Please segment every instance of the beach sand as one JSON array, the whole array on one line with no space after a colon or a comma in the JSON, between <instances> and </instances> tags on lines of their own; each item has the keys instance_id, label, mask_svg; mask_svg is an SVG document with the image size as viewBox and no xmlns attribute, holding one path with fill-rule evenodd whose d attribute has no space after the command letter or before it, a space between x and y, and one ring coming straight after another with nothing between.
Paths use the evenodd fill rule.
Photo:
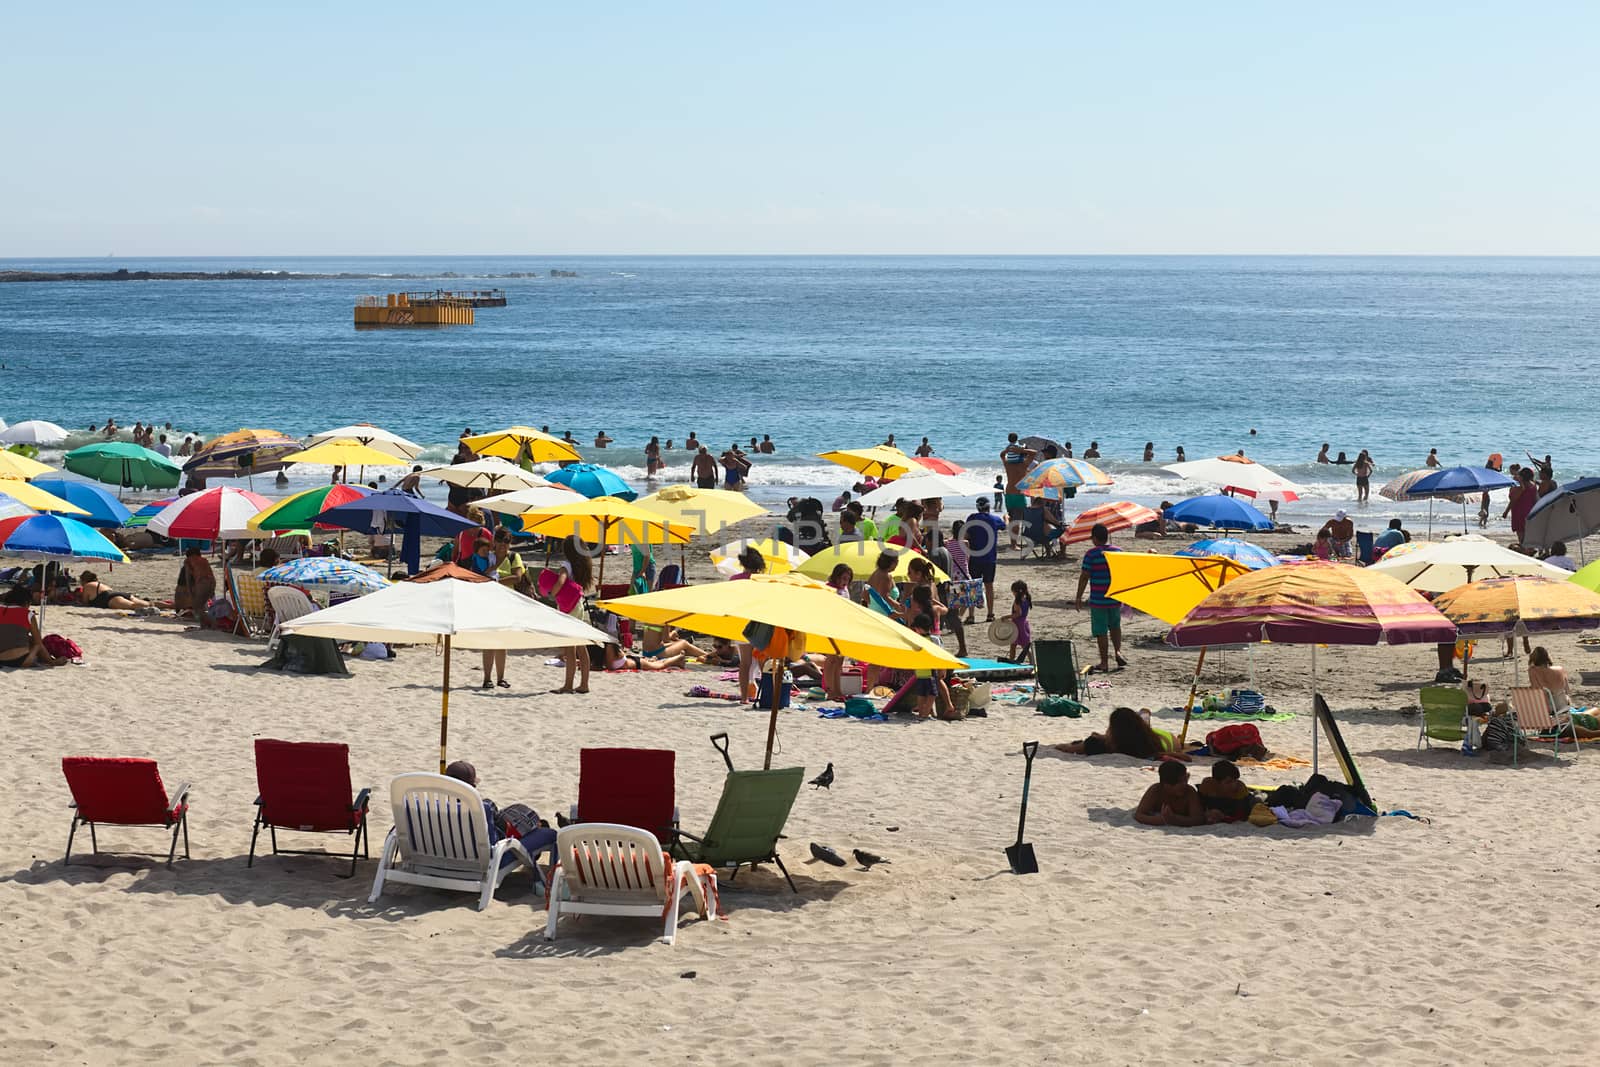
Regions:
<instances>
[{"instance_id":1,"label":"beach sand","mask_svg":"<svg viewBox=\"0 0 1600 1067\"><path fill-rule=\"evenodd\" d=\"M1432 646L1329 651L1320 657L1321 685L1380 807L1420 814L1304 831L1241 825L1185 830L1141 827L1129 815L1155 768L1123 757L1078 758L1040 752L1026 827L1041 873L1012 876L1001 850L1015 838L1024 741L1063 742L1103 727L1111 707L1182 705L1194 658L1130 643L1130 667L1092 691L1092 713L1076 722L997 703L986 720L872 724L823 720L800 708L782 713L775 766L836 767L831 791L801 790L781 851L801 890L794 896L770 867L722 883L727 921L684 920L671 948L653 920L563 920L558 941L543 941L545 911L518 873L481 914L471 896L398 886L367 904L376 858L344 880L339 859L269 856L245 867L256 793L252 741L259 737L348 743L355 784L376 787L371 825L374 858L391 823L385 787L395 773L436 768L440 663L432 647L408 648L393 662L350 661L349 679L258 672L264 644L105 611L51 608L48 629L73 636L88 653L83 666L0 673L9 772L0 780L0 933L7 948L0 1054L9 1063L404 1063L557 1057L566 1062L810 1063L1185 1062L1593 1062L1591 919L1600 903L1594 799L1600 786L1600 749L1514 768L1417 745L1416 692L1437 667ZM477 653L455 655L449 752L477 763L484 795L552 812L576 800L579 748L603 744L675 748L682 825L698 833L712 815L725 770L707 735L727 729L738 767L759 767L767 714L683 695L709 672L595 675L591 695L549 695L562 673L540 654L511 655L512 691L477 692ZM160 829L103 827L99 842L114 853L61 865L70 812L59 758L74 754L154 756L169 786L192 782L191 859L166 867L121 850L166 851ZM1271 704L1298 717L1260 726L1274 751L1310 757L1308 649L1270 645L1254 651L1255 678ZM1067 609L1077 565L1007 559L1000 577L1031 582L1036 637L1074 636L1089 655L1087 614ZM166 594L175 559L119 566L107 581L134 592ZM812 862L808 842L875 851L892 861L869 872ZM1206 667L1210 688L1244 684L1250 656L1236 652ZM1566 635L1545 643L1576 675L1588 656ZM1492 659L1479 669L1497 693L1510 683L1511 663ZM1252 785L1304 780L1305 769L1245 772ZM289 835L290 847L346 846L349 839ZM1160 633L1148 619L1129 629L1131 639ZM1591 674L1577 695L1600 698Z\"/></svg>"}]
</instances>

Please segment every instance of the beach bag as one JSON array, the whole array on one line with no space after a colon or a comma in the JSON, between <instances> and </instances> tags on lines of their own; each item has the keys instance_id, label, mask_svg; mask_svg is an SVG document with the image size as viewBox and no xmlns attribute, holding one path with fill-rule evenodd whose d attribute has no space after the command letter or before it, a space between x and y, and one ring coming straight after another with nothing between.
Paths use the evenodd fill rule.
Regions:
<instances>
[{"instance_id":1,"label":"beach bag","mask_svg":"<svg viewBox=\"0 0 1600 1067\"><path fill-rule=\"evenodd\" d=\"M46 651L53 657L79 661L83 659L83 650L75 641L62 635L53 633L44 636L42 641Z\"/></svg>"},{"instance_id":2,"label":"beach bag","mask_svg":"<svg viewBox=\"0 0 1600 1067\"><path fill-rule=\"evenodd\" d=\"M537 599L565 614L570 614L582 598L582 590L573 580L562 583L561 579L565 576L564 572L553 568L546 568L539 573L537 588ZM560 590L556 591L559 584Z\"/></svg>"},{"instance_id":3,"label":"beach bag","mask_svg":"<svg viewBox=\"0 0 1600 1067\"><path fill-rule=\"evenodd\" d=\"M949 584L949 606L955 609L972 609L983 608L985 604L983 582L979 579L970 579L966 580L952 580Z\"/></svg>"},{"instance_id":4,"label":"beach bag","mask_svg":"<svg viewBox=\"0 0 1600 1067\"><path fill-rule=\"evenodd\" d=\"M209 601L204 611L200 614L199 621L202 628L210 628L222 632L248 636L249 632L247 626L230 600L224 597L216 597Z\"/></svg>"},{"instance_id":5,"label":"beach bag","mask_svg":"<svg viewBox=\"0 0 1600 1067\"><path fill-rule=\"evenodd\" d=\"M1040 704L1040 712L1044 715L1051 717L1060 717L1079 718L1087 709L1085 705L1064 696L1049 697Z\"/></svg>"},{"instance_id":6,"label":"beach bag","mask_svg":"<svg viewBox=\"0 0 1600 1067\"><path fill-rule=\"evenodd\" d=\"M1214 756L1231 757L1247 748L1263 745L1258 728L1249 722L1228 725L1208 733L1205 740L1207 747Z\"/></svg>"},{"instance_id":7,"label":"beach bag","mask_svg":"<svg viewBox=\"0 0 1600 1067\"><path fill-rule=\"evenodd\" d=\"M1260 715L1266 707L1264 696L1259 692L1248 689L1235 689L1230 691L1230 698L1223 710L1228 714L1237 715Z\"/></svg>"}]
</instances>

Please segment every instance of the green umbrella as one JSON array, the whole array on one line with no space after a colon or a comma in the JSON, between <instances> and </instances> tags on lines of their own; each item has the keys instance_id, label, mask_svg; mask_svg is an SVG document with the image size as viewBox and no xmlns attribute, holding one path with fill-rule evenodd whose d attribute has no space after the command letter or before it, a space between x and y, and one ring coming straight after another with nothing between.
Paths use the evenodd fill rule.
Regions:
<instances>
[{"instance_id":1,"label":"green umbrella","mask_svg":"<svg viewBox=\"0 0 1600 1067\"><path fill-rule=\"evenodd\" d=\"M303 491L281 500L249 520L247 525L253 529L272 530L306 530L311 528L322 511L361 499L372 492L365 487L341 484L331 484ZM342 529L339 527L321 527L325 529Z\"/></svg>"},{"instance_id":2,"label":"green umbrella","mask_svg":"<svg viewBox=\"0 0 1600 1067\"><path fill-rule=\"evenodd\" d=\"M85 446L67 453L64 459L66 469L94 480L127 488L172 488L178 486L182 474L179 466L159 453L131 443L114 441Z\"/></svg>"}]
</instances>

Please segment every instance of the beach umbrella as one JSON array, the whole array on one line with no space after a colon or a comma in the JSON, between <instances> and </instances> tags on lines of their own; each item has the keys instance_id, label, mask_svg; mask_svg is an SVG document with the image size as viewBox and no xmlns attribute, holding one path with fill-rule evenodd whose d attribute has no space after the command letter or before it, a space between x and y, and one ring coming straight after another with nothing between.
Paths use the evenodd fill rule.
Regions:
<instances>
[{"instance_id":1,"label":"beach umbrella","mask_svg":"<svg viewBox=\"0 0 1600 1067\"><path fill-rule=\"evenodd\" d=\"M10 498L20 504L35 511L77 516L83 516L88 514L86 510L43 489L38 488L28 482L15 479L0 479L0 497Z\"/></svg>"},{"instance_id":2,"label":"beach umbrella","mask_svg":"<svg viewBox=\"0 0 1600 1067\"><path fill-rule=\"evenodd\" d=\"M1463 530L1467 527L1466 494L1484 494L1516 484L1515 480L1501 472L1486 467L1459 466L1436 470L1410 484L1406 491L1409 499L1446 499L1462 502ZM1432 506L1430 502L1429 517L1429 529L1431 534Z\"/></svg>"},{"instance_id":3,"label":"beach umbrella","mask_svg":"<svg viewBox=\"0 0 1600 1067\"><path fill-rule=\"evenodd\" d=\"M1465 584L1440 594L1433 605L1456 624L1462 636L1539 633L1589 629L1600 625L1600 595L1569 579L1576 575L1557 578L1536 575L1523 575L1514 577L1490 578Z\"/></svg>"},{"instance_id":4,"label":"beach umbrella","mask_svg":"<svg viewBox=\"0 0 1600 1067\"><path fill-rule=\"evenodd\" d=\"M1066 449L1058 442L1053 439L1039 435L1029 435L1018 442L1023 448L1030 449L1036 452L1042 453L1049 449L1053 448L1058 456L1065 456Z\"/></svg>"},{"instance_id":5,"label":"beach umbrella","mask_svg":"<svg viewBox=\"0 0 1600 1067\"><path fill-rule=\"evenodd\" d=\"M918 501L935 498L973 498L987 496L993 491L992 487L965 476L912 471L901 477L883 484L858 498L858 502L867 507L889 506L902 499Z\"/></svg>"},{"instance_id":6,"label":"beach umbrella","mask_svg":"<svg viewBox=\"0 0 1600 1067\"><path fill-rule=\"evenodd\" d=\"M1368 569L1389 576L1419 591L1441 593L1475 580L1520 576L1534 576L1564 582L1570 572L1515 551L1480 535L1469 534L1453 537L1441 542L1411 542L1407 551L1398 552L1404 545L1392 549Z\"/></svg>"},{"instance_id":7,"label":"beach umbrella","mask_svg":"<svg viewBox=\"0 0 1600 1067\"><path fill-rule=\"evenodd\" d=\"M54 475L60 473L56 469L19 453L0 449L0 479L17 479L26 480L38 477Z\"/></svg>"},{"instance_id":8,"label":"beach umbrella","mask_svg":"<svg viewBox=\"0 0 1600 1067\"><path fill-rule=\"evenodd\" d=\"M1424 468L1411 471L1392 479L1379 490L1379 496L1398 502L1404 502L1422 499L1434 499L1431 497L1411 496L1411 489L1416 483L1437 473L1439 468ZM1465 499L1458 494L1444 498L1459 503Z\"/></svg>"},{"instance_id":9,"label":"beach umbrella","mask_svg":"<svg viewBox=\"0 0 1600 1067\"><path fill-rule=\"evenodd\" d=\"M892 575L898 581L909 577L909 564L914 558L927 559L923 554L913 549L874 540L847 540L822 550L802 562L795 570L803 576L825 581L836 566L842 563L850 566L858 578L864 578L874 570L879 556L885 552L895 553L898 561ZM936 581L947 581L949 576L929 560Z\"/></svg>"},{"instance_id":10,"label":"beach umbrella","mask_svg":"<svg viewBox=\"0 0 1600 1067\"><path fill-rule=\"evenodd\" d=\"M117 485L123 488L174 488L180 483L181 471L176 463L157 452L129 442L110 441L81 447L65 454L64 465L67 470L103 483Z\"/></svg>"},{"instance_id":11,"label":"beach umbrella","mask_svg":"<svg viewBox=\"0 0 1600 1067\"><path fill-rule=\"evenodd\" d=\"M98 531L74 519L55 515L25 515L0 520L0 554L35 559L64 561L77 560L102 560L114 562L129 562L124 553ZM40 604L40 622L42 628L48 597Z\"/></svg>"},{"instance_id":12,"label":"beach umbrella","mask_svg":"<svg viewBox=\"0 0 1600 1067\"><path fill-rule=\"evenodd\" d=\"M880 480L900 478L916 466L915 460L898 448L879 445L863 448L834 450L818 454L818 457L840 465L865 476Z\"/></svg>"},{"instance_id":13,"label":"beach umbrella","mask_svg":"<svg viewBox=\"0 0 1600 1067\"><path fill-rule=\"evenodd\" d=\"M150 532L164 537L209 540L251 536L250 520L272 504L269 499L248 490L227 486L221 486L180 497L152 518L147 524Z\"/></svg>"},{"instance_id":14,"label":"beach umbrella","mask_svg":"<svg viewBox=\"0 0 1600 1067\"><path fill-rule=\"evenodd\" d=\"M574 536L589 544L638 546L669 543L686 545L696 533L692 526L671 521L657 513L613 496L601 496L591 499L581 499L524 513L520 517L524 532L531 535L559 538ZM602 552L597 580L603 583L605 556Z\"/></svg>"},{"instance_id":15,"label":"beach umbrella","mask_svg":"<svg viewBox=\"0 0 1600 1067\"><path fill-rule=\"evenodd\" d=\"M363 498L374 491L364 486L341 484L332 484L306 490L276 501L248 521L248 527L253 530L310 530L313 526L325 530L339 528L323 525L318 521L323 511Z\"/></svg>"},{"instance_id":16,"label":"beach umbrella","mask_svg":"<svg viewBox=\"0 0 1600 1067\"><path fill-rule=\"evenodd\" d=\"M69 435L65 429L51 422L40 420L25 420L0 431L0 444L56 445L65 441Z\"/></svg>"},{"instance_id":17,"label":"beach umbrella","mask_svg":"<svg viewBox=\"0 0 1600 1067\"><path fill-rule=\"evenodd\" d=\"M711 551L710 556L714 566L720 574L731 576L741 570L737 557L748 548L754 548L762 557L766 566L765 573L774 574L787 573L799 567L810 558L808 554L785 542L772 538L757 539L743 539L729 543Z\"/></svg>"},{"instance_id":18,"label":"beach umbrella","mask_svg":"<svg viewBox=\"0 0 1600 1067\"><path fill-rule=\"evenodd\" d=\"M1275 554L1264 548L1246 540L1232 538L1201 539L1176 552L1178 556L1193 557L1220 556L1242 564L1251 571L1277 565L1280 561Z\"/></svg>"},{"instance_id":19,"label":"beach umbrella","mask_svg":"<svg viewBox=\"0 0 1600 1067\"><path fill-rule=\"evenodd\" d=\"M38 513L14 498L0 494L0 519L12 518L22 516L31 516Z\"/></svg>"},{"instance_id":20,"label":"beach umbrella","mask_svg":"<svg viewBox=\"0 0 1600 1067\"><path fill-rule=\"evenodd\" d=\"M137 529L147 528L150 520L178 498L172 497L157 500L144 505L133 511L129 518L124 523L124 528Z\"/></svg>"},{"instance_id":21,"label":"beach umbrella","mask_svg":"<svg viewBox=\"0 0 1600 1067\"><path fill-rule=\"evenodd\" d=\"M618 474L606 467L587 463L574 463L550 473L546 479L547 483L565 486L588 498L610 497L626 501L634 501L638 495Z\"/></svg>"},{"instance_id":22,"label":"beach umbrella","mask_svg":"<svg viewBox=\"0 0 1600 1067\"><path fill-rule=\"evenodd\" d=\"M495 456L518 463L581 462L581 456L573 443L534 428L518 425L495 431L463 437L462 441L479 456Z\"/></svg>"},{"instance_id":23,"label":"beach umbrella","mask_svg":"<svg viewBox=\"0 0 1600 1067\"><path fill-rule=\"evenodd\" d=\"M182 470L187 474L203 477L231 478L275 471L285 466L283 457L302 449L299 441L279 431L267 429L241 429L211 439L182 464Z\"/></svg>"},{"instance_id":24,"label":"beach umbrella","mask_svg":"<svg viewBox=\"0 0 1600 1067\"><path fill-rule=\"evenodd\" d=\"M1163 469L1189 480L1211 483L1234 490L1241 495L1257 499L1290 502L1298 500L1304 488L1259 463L1235 454L1164 465Z\"/></svg>"},{"instance_id":25,"label":"beach umbrella","mask_svg":"<svg viewBox=\"0 0 1600 1067\"><path fill-rule=\"evenodd\" d=\"M662 516L673 522L694 527L699 534L709 534L747 519L768 514L766 509L743 493L717 489L703 489L674 485L635 500L637 506Z\"/></svg>"},{"instance_id":26,"label":"beach umbrella","mask_svg":"<svg viewBox=\"0 0 1600 1067\"><path fill-rule=\"evenodd\" d=\"M477 583L483 583L493 581L491 577L461 567L453 563L447 562L432 567L407 579L413 583L427 583L449 579Z\"/></svg>"},{"instance_id":27,"label":"beach umbrella","mask_svg":"<svg viewBox=\"0 0 1600 1067\"><path fill-rule=\"evenodd\" d=\"M397 583L383 590L282 623L282 632L342 641L416 643L420 637L443 639L443 681L440 738L440 773L446 767L451 653L453 647L477 650L550 649L605 644L611 638L588 624L493 582L434 581Z\"/></svg>"},{"instance_id":28,"label":"beach umbrella","mask_svg":"<svg viewBox=\"0 0 1600 1067\"><path fill-rule=\"evenodd\" d=\"M913 462L928 470L938 474L957 475L966 473L967 469L953 462L937 456L912 456Z\"/></svg>"},{"instance_id":29,"label":"beach umbrella","mask_svg":"<svg viewBox=\"0 0 1600 1067\"><path fill-rule=\"evenodd\" d=\"M1528 515L1522 544L1546 549L1556 541L1577 542L1582 554L1582 539L1600 529L1600 478L1589 477L1562 484L1554 491L1540 498Z\"/></svg>"},{"instance_id":30,"label":"beach umbrella","mask_svg":"<svg viewBox=\"0 0 1600 1067\"><path fill-rule=\"evenodd\" d=\"M554 485L541 485L529 488L511 491L477 501L472 506L505 515L518 516L531 511L584 499L581 495L566 487Z\"/></svg>"},{"instance_id":31,"label":"beach umbrella","mask_svg":"<svg viewBox=\"0 0 1600 1067\"><path fill-rule=\"evenodd\" d=\"M1189 498L1179 502L1166 510L1165 515L1169 522L1185 523L1208 527L1247 530L1271 530L1275 525L1269 517L1247 503L1234 497L1221 494L1213 494Z\"/></svg>"},{"instance_id":32,"label":"beach umbrella","mask_svg":"<svg viewBox=\"0 0 1600 1067\"><path fill-rule=\"evenodd\" d=\"M790 632L788 656L797 656L796 639L801 638L806 651L836 655L895 669L960 669L961 663L935 643L892 620L840 596L831 587L797 574L756 575L748 580L685 587L600 602L601 608L652 626L669 626L735 641L750 640L745 631L753 622ZM765 766L770 769L781 686L775 676Z\"/></svg>"},{"instance_id":33,"label":"beach umbrella","mask_svg":"<svg viewBox=\"0 0 1600 1067\"><path fill-rule=\"evenodd\" d=\"M312 435L305 443L310 446L339 442L350 442L367 446L408 462L413 461L423 450L423 446L367 422L344 426Z\"/></svg>"},{"instance_id":34,"label":"beach umbrella","mask_svg":"<svg viewBox=\"0 0 1600 1067\"><path fill-rule=\"evenodd\" d=\"M380 466L405 466L408 461L372 446L349 440L342 439L314 445L304 450L291 452L281 457L283 464L325 465L345 468L347 477L349 467Z\"/></svg>"},{"instance_id":35,"label":"beach umbrella","mask_svg":"<svg viewBox=\"0 0 1600 1067\"><path fill-rule=\"evenodd\" d=\"M1059 539L1064 544L1090 541L1093 525L1104 524L1110 532L1131 529L1139 525L1159 519L1158 513L1147 507L1125 501L1115 501L1086 509L1078 514Z\"/></svg>"},{"instance_id":36,"label":"beach umbrella","mask_svg":"<svg viewBox=\"0 0 1600 1067\"><path fill-rule=\"evenodd\" d=\"M1314 702L1316 698L1316 648L1318 644L1362 645L1455 642L1456 626L1418 593L1377 570L1321 561L1307 561L1265 568L1228 582L1196 606L1170 633L1169 642L1180 647L1246 643L1310 644ZM1317 763L1318 731L1313 724L1313 771Z\"/></svg>"},{"instance_id":37,"label":"beach umbrella","mask_svg":"<svg viewBox=\"0 0 1600 1067\"><path fill-rule=\"evenodd\" d=\"M69 514L79 515L79 521L94 527L120 527L131 517L131 512L116 497L97 485L60 478L35 478L29 485L67 501L75 508Z\"/></svg>"},{"instance_id":38,"label":"beach umbrella","mask_svg":"<svg viewBox=\"0 0 1600 1067\"><path fill-rule=\"evenodd\" d=\"M366 594L389 587L392 583L385 577L374 570L361 564L331 556L297 558L286 561L259 573L256 577L263 582L349 593Z\"/></svg>"},{"instance_id":39,"label":"beach umbrella","mask_svg":"<svg viewBox=\"0 0 1600 1067\"><path fill-rule=\"evenodd\" d=\"M1028 496L1057 500L1066 499L1069 491L1081 486L1110 486L1114 480L1099 468L1083 460L1062 458L1045 461L1028 470L1016 483L1016 491Z\"/></svg>"},{"instance_id":40,"label":"beach umbrella","mask_svg":"<svg viewBox=\"0 0 1600 1067\"><path fill-rule=\"evenodd\" d=\"M547 486L551 483L542 477L505 460L495 457L485 457L464 463L439 465L425 468L420 473L421 477L436 479L458 487L498 492Z\"/></svg>"},{"instance_id":41,"label":"beach umbrella","mask_svg":"<svg viewBox=\"0 0 1600 1067\"><path fill-rule=\"evenodd\" d=\"M420 570L421 536L455 536L463 530L477 528L477 524L426 500L395 489L375 493L322 511L316 521L326 528L337 528L377 533L396 528L402 535L401 559L411 575Z\"/></svg>"}]
</instances>

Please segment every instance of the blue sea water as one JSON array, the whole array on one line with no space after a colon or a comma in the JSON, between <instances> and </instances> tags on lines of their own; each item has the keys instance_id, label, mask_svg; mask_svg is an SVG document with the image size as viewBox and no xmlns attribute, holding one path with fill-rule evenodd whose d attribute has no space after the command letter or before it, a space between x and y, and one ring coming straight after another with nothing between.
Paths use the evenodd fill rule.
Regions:
<instances>
[{"instance_id":1,"label":"blue sea water","mask_svg":"<svg viewBox=\"0 0 1600 1067\"><path fill-rule=\"evenodd\" d=\"M1319 515L1353 494L1349 472L1309 463L1324 440L1337 452L1370 448L1380 467L1375 483L1420 465L1430 446L1448 463L1480 463L1489 452L1555 454L1559 478L1600 471L1588 383L1600 348L1600 260L1491 258L1023 257L532 257L0 260L0 270L281 270L284 280L0 284L0 419L44 418L78 430L114 415L125 427L142 418L210 434L252 425L304 434L352 421L372 421L424 443L441 459L461 429L545 423L587 442L602 428L620 443L597 458L642 481L642 444L653 434L679 442L691 429L712 446L770 433L780 452L757 460L752 489L770 500L801 486L834 492L852 479L813 455L822 448L874 444L891 432L909 448L926 434L940 453L991 477L1008 430L1071 441L1078 453L1097 439L1119 496L1148 501L1194 489L1138 460L1147 439L1166 463L1180 443L1191 459L1240 449L1309 486L1311 498L1287 511ZM357 296L394 289L504 287L510 306L478 310L474 327L355 331L351 311ZM426 280L317 280L292 273L412 273ZM668 476L683 477L686 459L673 452ZM576 271L578 278L549 278L552 267Z\"/></svg>"}]
</instances>

